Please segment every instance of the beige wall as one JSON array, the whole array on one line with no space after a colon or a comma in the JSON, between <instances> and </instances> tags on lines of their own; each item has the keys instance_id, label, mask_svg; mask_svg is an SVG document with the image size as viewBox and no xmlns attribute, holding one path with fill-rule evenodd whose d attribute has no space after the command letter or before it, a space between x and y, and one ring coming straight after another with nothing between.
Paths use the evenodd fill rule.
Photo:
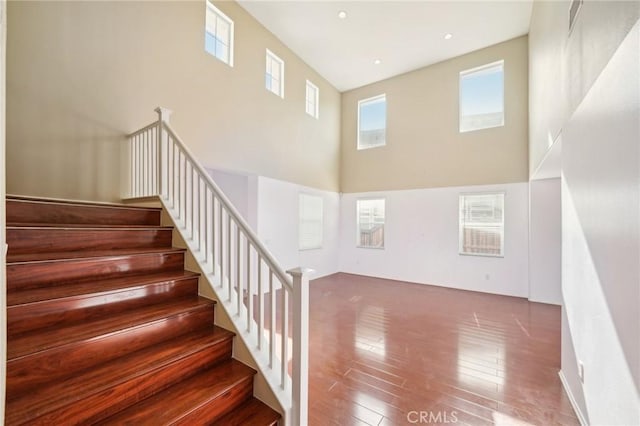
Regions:
<instances>
[{"instance_id":1,"label":"beige wall","mask_svg":"<svg viewBox=\"0 0 640 426\"><path fill-rule=\"evenodd\" d=\"M570 1L538 1L534 2L529 35L529 55L530 165L530 174L533 175L549 148L584 97L623 39L638 19L640 12L640 3L636 1L585 1L577 18L575 26L569 35L568 13Z\"/></svg>"},{"instance_id":2,"label":"beige wall","mask_svg":"<svg viewBox=\"0 0 640 426\"><path fill-rule=\"evenodd\" d=\"M153 121L156 117L153 109L159 105L173 109L172 124L184 141L205 166L254 173L322 189L339 190L340 94L233 1L216 3L235 23L235 67L229 67L204 51L205 1L156 2L10 2L8 11L7 114L7 188L9 193L92 200L118 200L120 184L119 154L122 136ZM273 95L264 88L265 47L285 60L285 100ZM309 79L320 88L320 119L316 120L306 114L304 109L305 79Z\"/></svg>"},{"instance_id":3,"label":"beige wall","mask_svg":"<svg viewBox=\"0 0 640 426\"><path fill-rule=\"evenodd\" d=\"M524 36L459 57L344 93L342 99L342 132L341 191L346 192L357 192L520 182L528 180L527 151L528 134L527 121L527 37ZM458 88L459 72L502 59L505 61L505 126L466 133L458 133ZM358 100L385 93L387 94L387 144L383 147L357 151L356 146Z\"/></svg>"}]
</instances>

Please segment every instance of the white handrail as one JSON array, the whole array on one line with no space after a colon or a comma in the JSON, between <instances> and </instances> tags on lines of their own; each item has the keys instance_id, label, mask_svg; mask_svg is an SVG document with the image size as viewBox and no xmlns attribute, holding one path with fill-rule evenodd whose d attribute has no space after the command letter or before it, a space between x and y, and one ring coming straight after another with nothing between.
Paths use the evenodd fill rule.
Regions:
<instances>
[{"instance_id":1,"label":"white handrail","mask_svg":"<svg viewBox=\"0 0 640 426\"><path fill-rule=\"evenodd\" d=\"M169 110L158 107L159 120L128 135L130 166L130 179L129 192L124 198L158 197L173 220L199 265L218 300L233 322L239 336L244 342L284 410L285 425L303 426L307 424L308 391L308 276L310 271L299 268L285 272L274 257L168 123Z\"/></svg>"},{"instance_id":2,"label":"white handrail","mask_svg":"<svg viewBox=\"0 0 640 426\"><path fill-rule=\"evenodd\" d=\"M292 280L278 263L270 252L263 244L233 204L201 165L196 161L186 145L181 140L169 126L166 122L163 122L163 129L180 144L183 152L191 161L194 167L210 187L214 190L216 198L220 200L226 209L233 214L234 220L241 228L243 233L250 239L253 246L259 248L262 258L268 262L270 267L288 288L291 291L293 291Z\"/></svg>"}]
</instances>

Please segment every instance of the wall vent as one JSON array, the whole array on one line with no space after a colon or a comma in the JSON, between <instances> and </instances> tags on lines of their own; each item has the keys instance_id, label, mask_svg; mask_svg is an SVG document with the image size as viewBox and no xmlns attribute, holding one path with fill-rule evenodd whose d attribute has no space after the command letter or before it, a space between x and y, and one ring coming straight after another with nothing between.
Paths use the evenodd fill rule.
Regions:
<instances>
[{"instance_id":1,"label":"wall vent","mask_svg":"<svg viewBox=\"0 0 640 426\"><path fill-rule=\"evenodd\" d=\"M571 5L569 11L569 32L571 32L574 26L580 9L581 9L583 2L583 0L572 0Z\"/></svg>"}]
</instances>

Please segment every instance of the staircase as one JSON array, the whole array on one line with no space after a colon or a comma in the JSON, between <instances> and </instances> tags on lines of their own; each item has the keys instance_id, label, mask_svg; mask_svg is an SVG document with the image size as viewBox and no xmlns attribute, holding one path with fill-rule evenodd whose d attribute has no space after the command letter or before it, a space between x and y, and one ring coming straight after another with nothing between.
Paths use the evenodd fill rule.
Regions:
<instances>
[{"instance_id":1,"label":"staircase","mask_svg":"<svg viewBox=\"0 0 640 426\"><path fill-rule=\"evenodd\" d=\"M254 370L231 358L234 334L214 325L214 301L198 297L198 275L184 270L184 250L172 248L172 228L160 226L160 209L81 203L54 202L10 196L7 200L7 343L6 424L154 424L276 425L281 415L253 397Z\"/></svg>"}]
</instances>

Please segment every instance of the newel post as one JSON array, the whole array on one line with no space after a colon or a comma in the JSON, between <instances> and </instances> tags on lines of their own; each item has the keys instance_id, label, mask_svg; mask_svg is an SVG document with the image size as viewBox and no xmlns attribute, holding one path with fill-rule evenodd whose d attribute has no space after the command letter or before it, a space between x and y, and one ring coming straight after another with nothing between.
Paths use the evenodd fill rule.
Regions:
<instances>
[{"instance_id":1,"label":"newel post","mask_svg":"<svg viewBox=\"0 0 640 426\"><path fill-rule=\"evenodd\" d=\"M168 168L163 161L168 161L168 154L165 160L165 153L168 153L168 135L163 129L163 123L169 124L170 118L173 111L167 108L162 107L158 107L154 110L158 115L157 141L158 145L157 154L157 176L158 194L160 197L164 197L167 186L168 174Z\"/></svg>"},{"instance_id":2,"label":"newel post","mask_svg":"<svg viewBox=\"0 0 640 426\"><path fill-rule=\"evenodd\" d=\"M293 318L292 331L293 335L292 362L292 397L293 407L292 414L293 418L291 424L298 426L306 426L308 423L308 376L309 354L309 277L313 270L304 268L296 268L286 272L293 277L293 291L292 310Z\"/></svg>"}]
</instances>

